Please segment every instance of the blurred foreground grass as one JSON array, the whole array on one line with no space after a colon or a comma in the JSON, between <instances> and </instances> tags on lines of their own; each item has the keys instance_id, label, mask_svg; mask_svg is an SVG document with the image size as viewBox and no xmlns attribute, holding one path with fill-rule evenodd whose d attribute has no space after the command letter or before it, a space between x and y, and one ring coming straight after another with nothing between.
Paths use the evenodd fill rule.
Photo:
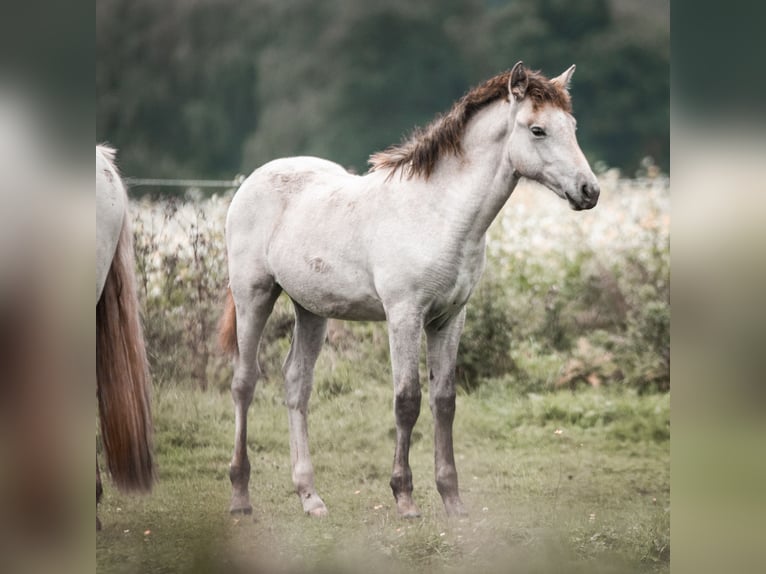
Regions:
<instances>
[{"instance_id":1,"label":"blurred foreground grass","mask_svg":"<svg viewBox=\"0 0 766 574\"><path fill-rule=\"evenodd\" d=\"M324 521L304 517L290 479L288 431L280 384L260 384L250 414L251 492L255 514L236 518L227 514L229 493L228 466L232 444L233 420L230 397L225 393L166 387L155 392L156 444L161 479L151 497L123 497L108 482L100 513L105 529L97 535L97 566L99 572L445 572L665 572L669 571L670 499L669 394L640 395L630 390L597 389L520 395L504 378L488 381L473 393L459 395L455 425L456 453L463 497L470 514L464 519L447 519L433 481L432 424L426 401L415 431L411 457L416 495L423 517L405 522L398 518L388 484L393 448L394 428L388 372L366 381L341 373L348 392L331 396L315 392L310 412L311 442L318 489L331 513Z\"/></svg>"}]
</instances>

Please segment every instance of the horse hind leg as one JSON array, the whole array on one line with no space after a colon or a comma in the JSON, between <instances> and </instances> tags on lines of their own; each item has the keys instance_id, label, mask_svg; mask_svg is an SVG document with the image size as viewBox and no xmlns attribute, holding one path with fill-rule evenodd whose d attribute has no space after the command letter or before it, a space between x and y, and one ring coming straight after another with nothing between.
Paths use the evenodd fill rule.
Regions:
<instances>
[{"instance_id":1,"label":"horse hind leg","mask_svg":"<svg viewBox=\"0 0 766 574\"><path fill-rule=\"evenodd\" d=\"M325 339L327 320L311 313L295 303L296 322L293 340L283 368L285 379L285 393L289 424L292 471L292 480L305 512L310 515L319 517L327 515L327 508L316 492L314 484L314 472L309 452L307 416L308 404L313 385L313 375L315 364Z\"/></svg>"},{"instance_id":2,"label":"horse hind leg","mask_svg":"<svg viewBox=\"0 0 766 574\"><path fill-rule=\"evenodd\" d=\"M261 374L257 356L260 341L266 322L282 289L272 281L265 285L257 286L239 291L232 289L236 305L236 335L239 347L239 352L235 362L231 391L234 404L235 422L235 434L234 449L229 472L232 489L230 513L252 514L248 487L250 475L250 465L247 452L247 412L252 401L256 383Z\"/></svg>"}]
</instances>

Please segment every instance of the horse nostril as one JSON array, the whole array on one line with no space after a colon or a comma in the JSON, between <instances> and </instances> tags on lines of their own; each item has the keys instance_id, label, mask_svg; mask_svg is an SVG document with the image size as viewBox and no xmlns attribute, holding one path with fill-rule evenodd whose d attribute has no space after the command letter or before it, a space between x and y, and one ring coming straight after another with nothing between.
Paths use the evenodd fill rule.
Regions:
<instances>
[{"instance_id":1,"label":"horse nostril","mask_svg":"<svg viewBox=\"0 0 766 574\"><path fill-rule=\"evenodd\" d=\"M583 199L594 202L598 199L600 190L598 184L591 184L583 183L580 189Z\"/></svg>"}]
</instances>

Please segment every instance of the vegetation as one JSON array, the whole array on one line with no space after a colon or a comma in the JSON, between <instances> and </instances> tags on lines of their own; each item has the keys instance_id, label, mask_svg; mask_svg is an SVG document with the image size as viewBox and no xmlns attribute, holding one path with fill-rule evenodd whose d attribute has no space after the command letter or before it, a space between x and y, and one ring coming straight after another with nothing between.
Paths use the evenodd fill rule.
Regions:
<instances>
[{"instance_id":1,"label":"vegetation","mask_svg":"<svg viewBox=\"0 0 766 574\"><path fill-rule=\"evenodd\" d=\"M491 228L487 269L469 303L458 363L458 382L469 391L489 380L499 378L518 389L538 393L582 386L627 386L641 392L670 388L669 338L670 322L669 285L669 191L661 181L621 182L602 178L602 201L594 212L575 213L548 191L531 184L520 186ZM137 204L134 232L146 333L155 384L227 390L231 379L231 364L217 351L215 333L228 280L223 231L230 194L201 201L170 200ZM385 324L332 322L317 378L317 392L331 395L351 391L338 375L350 371L365 379L388 381L389 363ZM288 298L282 295L268 324L261 352L267 379L279 380L292 333L293 311Z\"/></svg>"},{"instance_id":2,"label":"vegetation","mask_svg":"<svg viewBox=\"0 0 766 574\"><path fill-rule=\"evenodd\" d=\"M290 481L289 446L280 371L291 337L292 309L283 296L269 323L261 354L267 377L258 387L250 418L251 492L255 509L252 518L227 514L233 415L228 389L232 372L228 360L216 353L214 332L226 284L223 222L230 195L134 203L133 208L139 279L155 387L154 410L160 482L149 498L121 496L108 481L100 513L105 528L97 537L96 559L101 572L358 572L504 572L508 571L598 573L669 572L669 473L670 398L669 389L669 188L660 180L621 181L603 175L602 201L596 211L575 213L551 193L533 184L521 185L491 228L487 271L469 303L467 325L461 344L455 446L467 519L447 519L433 481L433 422L425 407L414 431L411 459L421 519L400 521L388 486L394 431L387 338L384 324L331 322L328 340L318 362L310 415L311 441L318 488L331 512L325 521L305 518Z\"/></svg>"},{"instance_id":3,"label":"vegetation","mask_svg":"<svg viewBox=\"0 0 766 574\"><path fill-rule=\"evenodd\" d=\"M651 156L663 172L669 171L669 4L663 0L504 0L397 0L381 3L346 0L257 0L246 2L234 0L101 0L96 7L96 40L97 138L118 146L124 174L141 177L231 177L238 172L247 173L268 160L287 155L319 155L362 172L369 154L400 140L402 136L445 110L470 87L510 67L519 60L552 76L577 63L572 89L581 145L592 162L619 167L632 176L645 156Z\"/></svg>"},{"instance_id":4,"label":"vegetation","mask_svg":"<svg viewBox=\"0 0 766 574\"><path fill-rule=\"evenodd\" d=\"M105 528L97 535L96 556L99 571L112 573L191 572L453 572L628 573L669 571L669 394L608 393L603 390L523 395L497 381L483 386L477 393L458 396L455 438L462 493L470 516L448 520L433 482L432 419L425 408L415 430L411 456L417 501L423 513L421 519L399 520L388 484L394 432L390 385L381 380L369 381L348 372L337 375L350 390L329 399L320 394L311 403L310 423L317 486L331 513L324 521L306 518L291 487L287 422L279 385L260 385L251 409L249 445L253 470L250 484L254 516L230 516L227 511L230 492L228 476L233 416L228 395L166 387L154 393L160 480L152 495L145 498L121 496L108 481L99 513Z\"/></svg>"},{"instance_id":5,"label":"vegetation","mask_svg":"<svg viewBox=\"0 0 766 574\"><path fill-rule=\"evenodd\" d=\"M330 322L327 342L318 362L310 414L311 440L318 489L331 511L326 520L307 520L291 488L287 423L282 404L281 365L289 347L293 322L291 303L282 296L267 326L260 354L266 376L257 389L249 423L253 517L228 516L228 464L232 449L231 364L216 348L215 335L227 282L223 221L233 190L209 198L192 189L154 200L136 197L132 209L141 300L153 380L159 483L151 497L124 497L107 480L95 555L102 572L430 572L669 572L669 486L669 186L657 174L669 170L669 9L665 0L464 0L372 3L347 0L195 0L103 0L97 3L97 137L119 147L122 172L129 176L231 178L280 155L314 154L363 172L367 158L446 108L470 87L520 60L551 75L577 63L572 89L581 145L601 177L602 196L597 210L577 213L540 186L522 183L489 231L487 268L468 305L466 326L459 351L455 448L467 518L447 519L433 481L433 423L425 405L412 439L411 459L421 519L398 520L388 484L394 432L388 346L385 324ZM612 165L640 179L621 180Z\"/></svg>"}]
</instances>

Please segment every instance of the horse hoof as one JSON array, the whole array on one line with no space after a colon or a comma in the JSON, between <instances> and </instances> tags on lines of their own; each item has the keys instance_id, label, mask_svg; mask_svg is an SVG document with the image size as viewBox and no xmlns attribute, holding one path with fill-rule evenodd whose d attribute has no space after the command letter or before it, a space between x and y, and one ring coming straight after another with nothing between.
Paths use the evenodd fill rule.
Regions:
<instances>
[{"instance_id":1,"label":"horse hoof","mask_svg":"<svg viewBox=\"0 0 766 574\"><path fill-rule=\"evenodd\" d=\"M305 513L308 515L315 518L321 518L328 517L329 513L326 507L322 506L323 507L318 507L308 511Z\"/></svg>"},{"instance_id":2,"label":"horse hoof","mask_svg":"<svg viewBox=\"0 0 766 574\"><path fill-rule=\"evenodd\" d=\"M230 514L233 515L251 515L253 511L252 506L248 506L244 507L230 508Z\"/></svg>"},{"instance_id":3,"label":"horse hoof","mask_svg":"<svg viewBox=\"0 0 766 574\"><path fill-rule=\"evenodd\" d=\"M313 495L309 495L302 499L303 509L307 515L320 518L328 515L328 511L325 504L319 496L314 493Z\"/></svg>"},{"instance_id":4,"label":"horse hoof","mask_svg":"<svg viewBox=\"0 0 766 574\"><path fill-rule=\"evenodd\" d=\"M463 506L462 502L459 501L455 503L445 503L445 508L446 514L450 517L464 517L468 516L468 513Z\"/></svg>"},{"instance_id":5,"label":"horse hoof","mask_svg":"<svg viewBox=\"0 0 766 574\"><path fill-rule=\"evenodd\" d=\"M412 500L406 501L401 500L397 502L397 510L400 517L406 519L410 519L419 518L421 514L416 504Z\"/></svg>"}]
</instances>

